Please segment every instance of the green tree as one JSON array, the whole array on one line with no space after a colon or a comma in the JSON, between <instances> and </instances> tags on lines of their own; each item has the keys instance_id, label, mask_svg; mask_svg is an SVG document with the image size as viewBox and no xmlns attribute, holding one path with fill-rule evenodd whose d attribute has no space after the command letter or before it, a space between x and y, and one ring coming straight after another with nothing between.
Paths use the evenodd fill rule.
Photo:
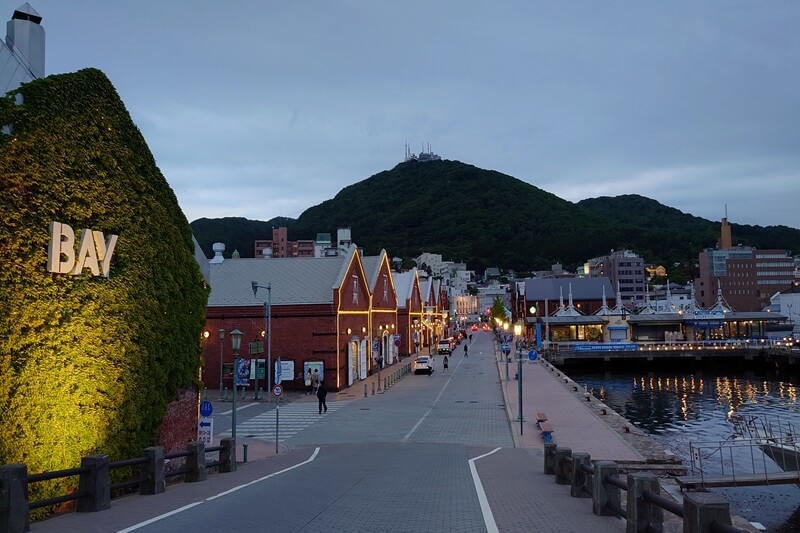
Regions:
<instances>
[{"instance_id":1,"label":"green tree","mask_svg":"<svg viewBox=\"0 0 800 533\"><path fill-rule=\"evenodd\" d=\"M492 319L495 324L500 323L507 321L507 314L506 310L505 305L502 299L498 296L493 300L490 312Z\"/></svg>"}]
</instances>

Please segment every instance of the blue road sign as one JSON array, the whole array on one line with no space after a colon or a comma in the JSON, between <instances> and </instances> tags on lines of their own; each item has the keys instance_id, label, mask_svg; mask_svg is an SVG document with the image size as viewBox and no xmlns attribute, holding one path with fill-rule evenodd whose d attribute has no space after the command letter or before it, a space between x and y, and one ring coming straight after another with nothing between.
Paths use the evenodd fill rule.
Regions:
<instances>
[{"instance_id":1,"label":"blue road sign","mask_svg":"<svg viewBox=\"0 0 800 533\"><path fill-rule=\"evenodd\" d=\"M210 417L213 411L213 406L211 402L207 400L203 400L200 404L200 413L202 417Z\"/></svg>"},{"instance_id":2,"label":"blue road sign","mask_svg":"<svg viewBox=\"0 0 800 533\"><path fill-rule=\"evenodd\" d=\"M528 359L531 361L536 361L538 354L536 350L535 349L531 349L528 353Z\"/></svg>"},{"instance_id":3,"label":"blue road sign","mask_svg":"<svg viewBox=\"0 0 800 533\"><path fill-rule=\"evenodd\" d=\"M209 421L200 421L199 425L201 428L204 427L209 427L211 426L211 422Z\"/></svg>"}]
</instances>

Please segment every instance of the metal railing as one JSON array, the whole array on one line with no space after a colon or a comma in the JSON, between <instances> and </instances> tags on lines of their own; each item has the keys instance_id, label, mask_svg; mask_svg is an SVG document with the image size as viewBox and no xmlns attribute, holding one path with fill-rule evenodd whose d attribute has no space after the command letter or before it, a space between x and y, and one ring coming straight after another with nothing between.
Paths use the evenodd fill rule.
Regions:
<instances>
[{"instance_id":1,"label":"metal railing","mask_svg":"<svg viewBox=\"0 0 800 533\"><path fill-rule=\"evenodd\" d=\"M157 446L144 449L141 457L111 462L105 454L90 455L82 458L80 467L32 474L28 474L26 464L0 465L0 530L4 533L20 533L29 530L29 511L54 506L65 502L76 501L76 512L95 512L110 508L111 495L138 485L140 494L158 494L165 491L167 479L183 476L186 482L206 481L208 468L216 468L220 472L232 472L236 470L235 439L222 439L220 445L206 448L203 442L190 442L186 450L165 454L163 447ZM29 501L29 488L30 484L78 476L77 490L69 493L35 501ZM138 466L138 476L111 484L111 470ZM165 468L171 459L185 458L184 466L173 469ZM206 461L206 453L219 452L218 461Z\"/></svg>"},{"instance_id":2,"label":"metal railing","mask_svg":"<svg viewBox=\"0 0 800 533\"><path fill-rule=\"evenodd\" d=\"M588 453L573 452L568 448L560 448L554 443L545 443L544 472L549 475L554 475L556 484L570 485L570 496L592 498L594 514L601 516L617 516L627 520L627 531L663 531L664 510L682 519L684 531L726 533L740 533L744 531L732 526L729 505L726 499L721 495L703 492L685 492L682 504L661 495L660 484L657 476L649 472L628 473L624 480L620 475L617 463L610 461L592 461ZM626 491L626 509L621 506L621 491Z\"/></svg>"}]
</instances>

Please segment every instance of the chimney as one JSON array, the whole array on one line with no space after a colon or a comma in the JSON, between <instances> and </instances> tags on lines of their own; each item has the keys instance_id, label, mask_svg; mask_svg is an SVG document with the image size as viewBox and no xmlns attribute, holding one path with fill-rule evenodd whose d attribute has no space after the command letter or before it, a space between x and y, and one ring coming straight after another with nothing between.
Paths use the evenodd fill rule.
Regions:
<instances>
[{"instance_id":1,"label":"chimney","mask_svg":"<svg viewBox=\"0 0 800 533\"><path fill-rule=\"evenodd\" d=\"M225 251L225 243L218 242L211 245L215 255L209 262L214 264L218 264L224 262L223 252Z\"/></svg>"}]
</instances>

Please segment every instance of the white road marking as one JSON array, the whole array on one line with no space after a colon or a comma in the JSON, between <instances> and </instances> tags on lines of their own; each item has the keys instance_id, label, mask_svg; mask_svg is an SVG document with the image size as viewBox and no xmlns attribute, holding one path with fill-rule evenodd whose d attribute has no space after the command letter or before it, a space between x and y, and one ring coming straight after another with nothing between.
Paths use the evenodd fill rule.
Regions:
<instances>
[{"instance_id":1,"label":"white road marking","mask_svg":"<svg viewBox=\"0 0 800 533\"><path fill-rule=\"evenodd\" d=\"M452 375L448 376L448 379L444 386L434 401L432 407L426 411L420 419L416 423L408 433L403 437L402 442L407 441L415 432L422 423L430 414L433 408L439 400L449 384L451 379L455 374L458 368L464 359L462 358L456 366L453 371Z\"/></svg>"},{"instance_id":2,"label":"white road marking","mask_svg":"<svg viewBox=\"0 0 800 533\"><path fill-rule=\"evenodd\" d=\"M311 456L306 460L277 472L270 474L207 498L203 501L195 502L153 518L119 531L116 533L128 533L168 517L179 513L201 504L205 501L210 501L234 492L246 487L297 468L311 462L316 458L320 451L320 447L317 447Z\"/></svg>"},{"instance_id":3,"label":"white road marking","mask_svg":"<svg viewBox=\"0 0 800 533\"><path fill-rule=\"evenodd\" d=\"M201 504L204 502L196 502L158 516L122 530L120 530L116 533L126 533L130 532L175 514L179 513L196 506Z\"/></svg>"},{"instance_id":4,"label":"white road marking","mask_svg":"<svg viewBox=\"0 0 800 533\"><path fill-rule=\"evenodd\" d=\"M474 462L495 453L502 448L499 447L487 453L469 460L470 470L476 490L485 524L488 533L496 533L499 531L495 521L479 476Z\"/></svg>"},{"instance_id":5,"label":"white road marking","mask_svg":"<svg viewBox=\"0 0 800 533\"><path fill-rule=\"evenodd\" d=\"M258 405L260 405L257 403L250 403L236 408L237 412L243 409L244 409ZM229 415L232 413L232 409L229 410L224 412L218 413L221 415Z\"/></svg>"}]
</instances>

